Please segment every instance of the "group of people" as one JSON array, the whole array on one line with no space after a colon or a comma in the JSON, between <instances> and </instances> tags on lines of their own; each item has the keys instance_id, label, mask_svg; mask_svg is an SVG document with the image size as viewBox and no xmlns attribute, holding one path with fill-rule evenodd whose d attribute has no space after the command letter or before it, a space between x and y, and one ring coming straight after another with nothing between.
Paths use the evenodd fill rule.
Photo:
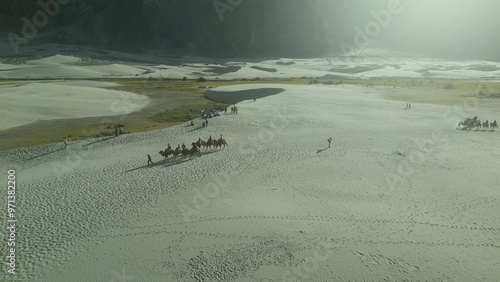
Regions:
<instances>
[{"instance_id":1,"label":"group of people","mask_svg":"<svg viewBox=\"0 0 500 282\"><path fill-rule=\"evenodd\" d=\"M205 119L202 124L202 127L208 127L209 122L208 118L214 117L219 115L218 111L212 106L209 111L201 108L200 113L201 117ZM230 109L232 114L238 114L238 107L234 104ZM193 143L193 147L195 146L200 148L202 144L201 138L199 138L198 141ZM153 164L152 158L150 154L146 154L148 159L147 164ZM177 150L179 149L184 150L188 147L183 143L182 145L178 145ZM227 145L221 135L220 139L216 142ZM190 128L195 126L194 120L191 120L189 124ZM210 135L209 141L203 143L211 145L211 140L213 140ZM221 109L226 115L228 110L226 106L225 108ZM166 151L171 151L172 149L169 143ZM331 143L331 137L329 141ZM254 102L256 99L254 97Z\"/></svg>"},{"instance_id":2,"label":"group of people","mask_svg":"<svg viewBox=\"0 0 500 282\"><path fill-rule=\"evenodd\" d=\"M202 124L202 127L208 127L209 121L208 123L208 118L215 117L221 115L215 109L213 106L208 112L204 109L200 110L201 116L201 117L205 119ZM232 114L238 114L238 107L235 105L231 107L230 110ZM220 110L225 112L223 113L226 114L227 114L227 107L224 108ZM193 120L190 121L190 126L192 127L195 125Z\"/></svg>"},{"instance_id":3,"label":"group of people","mask_svg":"<svg viewBox=\"0 0 500 282\"><path fill-rule=\"evenodd\" d=\"M117 136L123 134L123 127L121 126L116 126L115 129L115 136Z\"/></svg>"},{"instance_id":4,"label":"group of people","mask_svg":"<svg viewBox=\"0 0 500 282\"><path fill-rule=\"evenodd\" d=\"M201 117L206 119L209 118L215 117L221 115L215 109L214 107L210 107L212 108L208 111L207 111L204 109L200 110Z\"/></svg>"},{"instance_id":5,"label":"group of people","mask_svg":"<svg viewBox=\"0 0 500 282\"><path fill-rule=\"evenodd\" d=\"M206 120L204 122L203 120L202 127L207 127L209 122L208 123L208 119L204 119ZM195 126L194 122L192 119L190 122L190 126L193 127Z\"/></svg>"},{"instance_id":6,"label":"group of people","mask_svg":"<svg viewBox=\"0 0 500 282\"><path fill-rule=\"evenodd\" d=\"M231 113L233 114L237 114L238 112L238 107L235 105L231 107Z\"/></svg>"},{"instance_id":7,"label":"group of people","mask_svg":"<svg viewBox=\"0 0 500 282\"><path fill-rule=\"evenodd\" d=\"M197 141L191 143L193 148L189 149L185 143L179 144L174 150L168 142L167 147L164 151L160 151L160 154L166 158L171 154L175 157L179 154L185 155L185 156L189 154L193 155L196 153L201 155L201 146L205 147L205 150L213 146L213 147L217 148L218 147L222 148L228 146L228 144L221 134L219 139L213 139L211 135L207 141L203 141L200 136ZM153 164L151 155L147 154L148 161L146 165Z\"/></svg>"},{"instance_id":8,"label":"group of people","mask_svg":"<svg viewBox=\"0 0 500 282\"><path fill-rule=\"evenodd\" d=\"M463 121L459 121L457 128L464 130L469 130L474 129L478 130L482 129L484 131L488 130L492 131L496 129L498 129L497 121L495 120L491 122L487 120L485 122L481 122L481 120L476 116L473 118L467 118Z\"/></svg>"}]
</instances>

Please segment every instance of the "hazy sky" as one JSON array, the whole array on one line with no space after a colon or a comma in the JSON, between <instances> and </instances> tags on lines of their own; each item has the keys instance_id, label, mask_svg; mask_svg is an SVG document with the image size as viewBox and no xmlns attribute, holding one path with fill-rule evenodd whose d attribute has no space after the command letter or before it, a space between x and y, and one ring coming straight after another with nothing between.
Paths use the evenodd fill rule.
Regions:
<instances>
[{"instance_id":1,"label":"hazy sky","mask_svg":"<svg viewBox=\"0 0 500 282\"><path fill-rule=\"evenodd\" d=\"M339 1L331 2L333 24L337 27L337 36L345 43L355 46L356 40L364 43L366 38L370 39L367 46L393 48L403 51L409 51L433 56L469 59L473 58L500 59L500 0L374 0ZM356 28L365 34L361 35Z\"/></svg>"}]
</instances>

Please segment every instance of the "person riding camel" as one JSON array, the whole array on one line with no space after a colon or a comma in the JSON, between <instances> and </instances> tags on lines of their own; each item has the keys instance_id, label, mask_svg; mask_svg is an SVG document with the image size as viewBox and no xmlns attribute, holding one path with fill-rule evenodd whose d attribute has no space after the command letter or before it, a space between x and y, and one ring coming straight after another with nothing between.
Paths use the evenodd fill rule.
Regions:
<instances>
[{"instance_id":1,"label":"person riding camel","mask_svg":"<svg viewBox=\"0 0 500 282\"><path fill-rule=\"evenodd\" d=\"M167 147L167 151L173 150L172 149L172 148L170 144L168 143Z\"/></svg>"}]
</instances>

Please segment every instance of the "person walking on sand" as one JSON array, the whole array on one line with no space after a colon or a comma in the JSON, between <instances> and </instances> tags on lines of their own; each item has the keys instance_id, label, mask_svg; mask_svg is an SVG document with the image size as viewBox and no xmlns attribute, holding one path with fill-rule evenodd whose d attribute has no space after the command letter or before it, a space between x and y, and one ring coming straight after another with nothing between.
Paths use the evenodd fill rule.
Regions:
<instances>
[{"instance_id":1,"label":"person walking on sand","mask_svg":"<svg viewBox=\"0 0 500 282\"><path fill-rule=\"evenodd\" d=\"M332 147L331 146L332 137L331 139L331 137L327 139L328 143L328 148Z\"/></svg>"},{"instance_id":2,"label":"person walking on sand","mask_svg":"<svg viewBox=\"0 0 500 282\"><path fill-rule=\"evenodd\" d=\"M148 161L147 165L152 164L153 164L151 156L148 154L147 153Z\"/></svg>"},{"instance_id":3,"label":"person walking on sand","mask_svg":"<svg viewBox=\"0 0 500 282\"><path fill-rule=\"evenodd\" d=\"M64 147L66 150L68 142L66 138L64 138Z\"/></svg>"}]
</instances>

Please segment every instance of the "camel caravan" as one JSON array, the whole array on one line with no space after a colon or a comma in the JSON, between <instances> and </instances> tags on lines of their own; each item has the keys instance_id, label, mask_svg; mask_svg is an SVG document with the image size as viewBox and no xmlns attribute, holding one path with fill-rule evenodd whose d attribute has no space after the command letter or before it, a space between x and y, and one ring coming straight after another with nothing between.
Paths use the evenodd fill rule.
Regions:
<instances>
[{"instance_id":1,"label":"camel caravan","mask_svg":"<svg viewBox=\"0 0 500 282\"><path fill-rule=\"evenodd\" d=\"M481 119L480 121L476 115L474 118L467 118L463 121L459 121L457 129L466 130L470 130L493 131L497 129L498 129L497 121L495 119L492 123L487 120L485 122L481 122Z\"/></svg>"},{"instance_id":2,"label":"camel caravan","mask_svg":"<svg viewBox=\"0 0 500 282\"><path fill-rule=\"evenodd\" d=\"M165 150L160 150L159 154L164 157L164 160L168 159L168 156L171 155L175 158L181 155L185 157L189 156L191 158L195 156L201 156L201 148L203 148L205 152L209 149L217 149L217 148L221 149L226 148L228 144L225 139L221 135L219 139L213 139L211 135L206 142L200 138L195 142L191 143L192 147L188 149L185 144L179 145L174 149L169 144Z\"/></svg>"}]
</instances>

